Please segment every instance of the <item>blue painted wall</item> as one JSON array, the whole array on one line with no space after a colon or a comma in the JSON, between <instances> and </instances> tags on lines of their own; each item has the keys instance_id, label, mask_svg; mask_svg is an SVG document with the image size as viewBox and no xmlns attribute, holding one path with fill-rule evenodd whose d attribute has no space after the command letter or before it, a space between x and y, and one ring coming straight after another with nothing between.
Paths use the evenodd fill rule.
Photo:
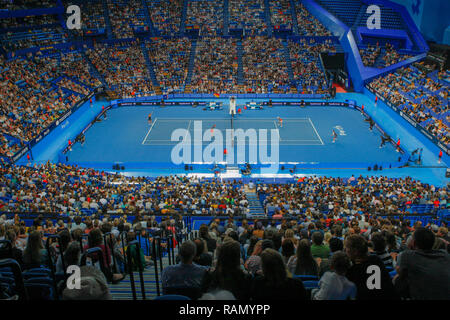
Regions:
<instances>
[{"instance_id":1,"label":"blue painted wall","mask_svg":"<svg viewBox=\"0 0 450 320\"><path fill-rule=\"evenodd\" d=\"M422 33L426 40L431 40L440 43L444 43L450 46L450 38L445 36L445 30L450 27L450 0L390 0L402 5L407 9L416 24Z\"/></svg>"}]
</instances>

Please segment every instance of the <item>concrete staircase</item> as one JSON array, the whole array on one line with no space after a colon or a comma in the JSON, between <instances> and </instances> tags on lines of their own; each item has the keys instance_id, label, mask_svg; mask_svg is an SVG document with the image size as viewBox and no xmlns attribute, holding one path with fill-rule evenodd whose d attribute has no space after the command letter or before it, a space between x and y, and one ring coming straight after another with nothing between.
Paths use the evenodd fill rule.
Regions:
<instances>
[{"instance_id":1,"label":"concrete staircase","mask_svg":"<svg viewBox=\"0 0 450 320\"><path fill-rule=\"evenodd\" d=\"M292 87L295 87L295 81L293 73L292 64L287 40L283 40L282 42L284 55L287 67L288 74L291 84Z\"/></svg>"},{"instance_id":2,"label":"concrete staircase","mask_svg":"<svg viewBox=\"0 0 450 320\"><path fill-rule=\"evenodd\" d=\"M243 48L242 43L241 41L237 41L237 55L238 63L237 80L237 84L240 85L244 85L245 80L244 76L243 65Z\"/></svg>"},{"instance_id":3,"label":"concrete staircase","mask_svg":"<svg viewBox=\"0 0 450 320\"><path fill-rule=\"evenodd\" d=\"M223 7L223 34L224 36L228 36L229 34L229 0L224 0Z\"/></svg>"},{"instance_id":4,"label":"concrete staircase","mask_svg":"<svg viewBox=\"0 0 450 320\"><path fill-rule=\"evenodd\" d=\"M144 9L144 13L146 22L149 27L150 34L151 36L155 36L159 34L158 33L154 26L150 16L149 11L148 5L146 0L141 0L143 9Z\"/></svg>"},{"instance_id":5,"label":"concrete staircase","mask_svg":"<svg viewBox=\"0 0 450 320\"><path fill-rule=\"evenodd\" d=\"M294 35L299 35L298 22L296 12L295 2L294 0L290 0L290 5L292 18L293 30Z\"/></svg>"},{"instance_id":6,"label":"concrete staircase","mask_svg":"<svg viewBox=\"0 0 450 320\"><path fill-rule=\"evenodd\" d=\"M264 0L264 6L265 18L268 32L267 30L267 33L268 37L272 37L273 32L273 28L271 20L270 4L270 0Z\"/></svg>"},{"instance_id":7,"label":"concrete staircase","mask_svg":"<svg viewBox=\"0 0 450 320\"><path fill-rule=\"evenodd\" d=\"M145 59L147 68L149 72L149 78L151 79L153 87L154 87L157 94L161 94L161 91L160 86L155 73L153 64L149 56L147 48L145 44L145 42L141 42L140 44L143 55Z\"/></svg>"},{"instance_id":8,"label":"concrete staircase","mask_svg":"<svg viewBox=\"0 0 450 320\"><path fill-rule=\"evenodd\" d=\"M113 36L112 27L109 15L109 10L107 0L103 0L104 15L106 26L107 38L109 39L113 39Z\"/></svg>"},{"instance_id":9,"label":"concrete staircase","mask_svg":"<svg viewBox=\"0 0 450 320\"><path fill-rule=\"evenodd\" d=\"M133 298L131 283L131 278L129 273L124 280L117 284L109 284L110 292L114 300L132 300ZM151 300L157 297L156 275L154 265L145 268L143 272L143 279L145 291L146 300ZM141 282L139 272L133 272L134 280L136 291L137 300L142 300L141 286ZM158 264L158 280L160 289L160 293L162 296L162 290L161 273L160 262L159 258L157 262ZM162 259L162 263L163 269L170 265L168 255L169 254L165 253ZM178 251L177 247L175 250L175 258L176 258Z\"/></svg>"},{"instance_id":10,"label":"concrete staircase","mask_svg":"<svg viewBox=\"0 0 450 320\"><path fill-rule=\"evenodd\" d=\"M185 82L185 88L184 92L187 93L191 93L191 86L190 86L195 64L195 58L196 52L197 40L192 40L191 45L189 60L188 67L188 71Z\"/></svg>"},{"instance_id":11,"label":"concrete staircase","mask_svg":"<svg viewBox=\"0 0 450 320\"><path fill-rule=\"evenodd\" d=\"M256 193L256 189L249 189L247 185L244 190L246 194L249 205L250 212L249 213L253 219L254 216L255 218L260 217L265 217L265 212L258 197Z\"/></svg>"},{"instance_id":12,"label":"concrete staircase","mask_svg":"<svg viewBox=\"0 0 450 320\"><path fill-rule=\"evenodd\" d=\"M186 21L188 5L189 0L184 0L183 3L181 18L180 26L179 31L180 29L180 34L183 35L185 34Z\"/></svg>"},{"instance_id":13,"label":"concrete staircase","mask_svg":"<svg viewBox=\"0 0 450 320\"><path fill-rule=\"evenodd\" d=\"M386 49L382 47L380 53L376 59L373 67L376 68L384 68L385 63L383 59L384 56L385 58L386 53Z\"/></svg>"},{"instance_id":14,"label":"concrete staircase","mask_svg":"<svg viewBox=\"0 0 450 320\"><path fill-rule=\"evenodd\" d=\"M81 54L84 60L87 62L90 73L96 78L100 80L104 87L108 89L109 87L105 79L102 74L98 71L90 59L84 51L81 51Z\"/></svg>"}]
</instances>

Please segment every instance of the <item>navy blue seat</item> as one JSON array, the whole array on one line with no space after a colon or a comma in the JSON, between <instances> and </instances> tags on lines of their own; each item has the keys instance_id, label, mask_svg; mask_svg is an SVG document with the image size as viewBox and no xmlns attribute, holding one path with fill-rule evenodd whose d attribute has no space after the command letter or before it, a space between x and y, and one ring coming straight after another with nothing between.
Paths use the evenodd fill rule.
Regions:
<instances>
[{"instance_id":1,"label":"navy blue seat","mask_svg":"<svg viewBox=\"0 0 450 320\"><path fill-rule=\"evenodd\" d=\"M318 276L310 275L293 275L292 277L295 279L299 279L303 281L303 282L308 281L317 281L319 280Z\"/></svg>"},{"instance_id":2,"label":"navy blue seat","mask_svg":"<svg viewBox=\"0 0 450 320\"><path fill-rule=\"evenodd\" d=\"M319 281L314 281L311 280L307 281L303 281L303 284L306 290L310 290L313 289L318 288L318 285Z\"/></svg>"}]
</instances>

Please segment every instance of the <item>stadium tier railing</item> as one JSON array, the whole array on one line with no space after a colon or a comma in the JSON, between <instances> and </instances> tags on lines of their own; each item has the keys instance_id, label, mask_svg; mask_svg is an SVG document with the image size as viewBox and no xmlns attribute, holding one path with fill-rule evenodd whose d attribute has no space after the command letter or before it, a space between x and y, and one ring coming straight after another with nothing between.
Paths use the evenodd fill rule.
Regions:
<instances>
[{"instance_id":1,"label":"stadium tier railing","mask_svg":"<svg viewBox=\"0 0 450 320\"><path fill-rule=\"evenodd\" d=\"M384 219L389 218L397 220L401 219L410 221L411 226L417 221L421 221L425 227L429 223L435 223L440 225L444 222L449 223L450 216L444 206L440 206L443 208L434 208L422 213L410 213L411 207L404 207L400 214L389 215L381 213L377 215L373 215L373 217L380 217ZM222 225L229 220L231 216L221 215L217 216L209 215L203 215L187 214L180 212L163 214L157 213L147 213L144 215L155 217L155 221L159 224L165 219L169 217L173 217L181 214L184 223L188 232L199 229L202 224L209 224L214 220L219 219ZM19 217L25 222L26 226L32 226L34 220L39 216L46 220L49 219L55 223L59 220L66 222L71 221L72 217L66 214L52 213L18 213ZM268 222L274 220L278 225L282 221L297 221L301 218L304 218L304 214L294 215L284 215L281 217L274 217L270 214L267 214L263 217L254 218L245 215L239 216L233 216L232 218L238 226L242 224L242 220L257 220L263 222ZM108 213L108 217L112 219L119 218L126 214L129 223L134 221L136 214L132 212L122 214L112 213ZM13 219L16 213L5 213L8 219ZM353 217L350 215L342 216L349 221ZM92 216L92 214L81 214L82 217ZM103 219L104 215L98 214L99 219ZM445 215L441 212L447 212ZM327 213L324 213L326 219ZM142 216L142 214L137 215ZM48 236L53 236L49 234Z\"/></svg>"},{"instance_id":2,"label":"stadium tier railing","mask_svg":"<svg viewBox=\"0 0 450 320\"><path fill-rule=\"evenodd\" d=\"M366 88L368 91L376 96L388 106L403 118L409 123L436 146L441 149L448 155L450 155L450 148L435 137L413 119L409 117L407 113L401 111L401 109L390 102L383 97L384 96L379 95L377 91L373 89L367 83Z\"/></svg>"}]
</instances>

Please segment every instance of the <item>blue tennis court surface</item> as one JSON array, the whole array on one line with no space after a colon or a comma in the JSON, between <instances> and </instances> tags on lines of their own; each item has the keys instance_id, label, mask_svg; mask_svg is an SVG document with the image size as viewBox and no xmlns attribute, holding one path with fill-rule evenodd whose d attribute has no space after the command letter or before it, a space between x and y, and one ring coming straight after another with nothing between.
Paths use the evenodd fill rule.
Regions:
<instances>
[{"instance_id":1,"label":"blue tennis court surface","mask_svg":"<svg viewBox=\"0 0 450 320\"><path fill-rule=\"evenodd\" d=\"M258 133L262 128L269 131L266 139L270 139L270 130L279 129L280 142L279 147L279 163L320 164L330 168L362 168L368 163L398 163L399 154L390 143L380 149L380 133L376 130L370 131L369 126L360 112L344 107L315 107L268 108L261 110L246 110L234 119L233 129L255 129ZM173 141L171 136L175 129L183 129L193 137L196 121L201 121L202 127L199 131L206 132L215 125L215 129L224 132L231 127L231 119L226 110L216 111L206 111L190 107L140 107L120 107L108 111L107 119L95 124L86 132L86 141L84 145L76 144L68 155L69 162L85 166L91 166L110 170L111 164L116 163L142 168L151 168L157 163L162 167L168 167L171 162L171 152L178 141ZM332 143L332 129L338 133L337 143ZM148 113L152 113L153 123L148 124ZM277 117L283 118L283 127L279 127ZM251 147L245 150L245 158L249 160L249 154ZM206 146L209 142L203 141L202 145Z\"/></svg>"},{"instance_id":2,"label":"blue tennis court surface","mask_svg":"<svg viewBox=\"0 0 450 320\"><path fill-rule=\"evenodd\" d=\"M281 145L323 145L323 142L310 118L290 118L283 121L282 128L276 119L266 119L260 118L244 119L234 118L233 121L230 119L212 119L208 118L200 119L185 119L163 118L156 118L152 123L142 143L144 145L166 145L176 144L179 142L171 140L172 132L178 129L184 129L188 131L192 137L199 132L203 135L205 131L212 130L218 130L223 137L227 137L227 130L237 130L241 129L245 131L250 130L267 130L267 131L279 129L279 133L280 137L279 141ZM202 140L202 144L209 144L210 142ZM250 145L254 141L248 141ZM271 142L266 139L265 142Z\"/></svg>"}]
</instances>

